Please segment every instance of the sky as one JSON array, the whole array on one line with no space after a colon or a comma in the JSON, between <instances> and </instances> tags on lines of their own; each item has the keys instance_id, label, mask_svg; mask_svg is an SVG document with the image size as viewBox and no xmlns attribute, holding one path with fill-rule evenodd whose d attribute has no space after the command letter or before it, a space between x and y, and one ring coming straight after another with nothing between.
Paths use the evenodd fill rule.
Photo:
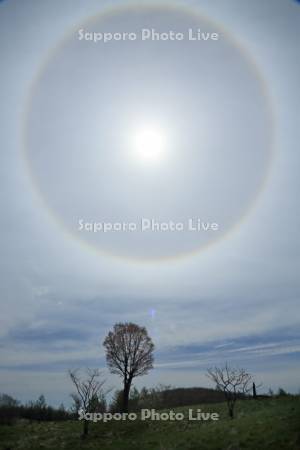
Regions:
<instances>
[{"instance_id":1,"label":"sky","mask_svg":"<svg viewBox=\"0 0 300 450\"><path fill-rule=\"evenodd\" d=\"M294 0L250 1L228 0L169 2L150 9L145 1L130 7L128 2L80 0L58 1L7 0L0 3L1 93L1 190L1 239L0 390L27 402L43 393L50 404L69 404L72 387L66 372L73 367L101 367L109 387L120 388L121 380L107 372L102 340L116 322L132 321L146 327L155 344L155 365L149 375L136 379L135 385L211 386L205 369L226 362L249 370L264 390L281 388L298 393L300 361L299 254L299 155L296 144L299 140L299 45L300 5ZM93 32L133 32L139 36L135 41L94 42L77 39L80 28ZM134 223L137 231L93 232L79 229L79 219L86 223ZM183 41L140 41L141 28L154 28L160 32L172 30L184 33ZM141 231L141 219L154 217L157 222L183 223L184 231ZM191 41L186 37L188 28L219 34L219 40ZM195 232L187 229L188 219L218 224L218 230Z\"/></svg>"}]
</instances>

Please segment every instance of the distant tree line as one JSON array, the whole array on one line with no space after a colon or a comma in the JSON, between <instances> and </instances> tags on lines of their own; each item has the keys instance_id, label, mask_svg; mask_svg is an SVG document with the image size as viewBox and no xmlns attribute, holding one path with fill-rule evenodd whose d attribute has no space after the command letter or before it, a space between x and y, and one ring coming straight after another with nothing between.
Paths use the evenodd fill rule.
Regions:
<instances>
[{"instance_id":1,"label":"distant tree line","mask_svg":"<svg viewBox=\"0 0 300 450\"><path fill-rule=\"evenodd\" d=\"M224 402L224 395L221 390L196 387L192 388L174 388L164 385L160 385L150 388L143 387L139 390L135 387L132 388L129 399L129 410L135 412L144 409L166 409L196 404L220 402ZM76 419L78 418L78 411L82 405L80 399L77 395L72 394L73 403L71 407L67 410L62 403L58 408L47 405L45 398L42 394L37 400L22 404L17 400L6 394L0 394L0 424L12 424L18 419L26 419L30 421L58 421ZM116 390L109 404L103 396L93 397L93 412L104 412L109 411L114 413L122 411L123 401L123 390ZM283 388L279 388L275 393L270 389L268 393L268 397L280 397L290 395ZM240 395L239 398L243 399L249 398L249 396Z\"/></svg>"},{"instance_id":2,"label":"distant tree line","mask_svg":"<svg viewBox=\"0 0 300 450\"><path fill-rule=\"evenodd\" d=\"M130 393L128 406L130 411L139 411L142 409L166 409L189 405L194 405L202 403L211 403L222 402L225 400L222 392L218 390L198 387L186 388L177 388L160 384L158 386L151 388L142 387L139 391L135 386ZM122 411L122 400L123 390L115 391L110 407L110 411L114 413Z\"/></svg>"},{"instance_id":3,"label":"distant tree line","mask_svg":"<svg viewBox=\"0 0 300 450\"><path fill-rule=\"evenodd\" d=\"M36 401L32 401L25 404L22 404L17 400L6 394L0 394L0 424L5 424L9 425L14 423L18 419L26 419L32 421L60 421L74 418L74 413L65 409L64 405L62 404L57 408L47 405L45 398L42 394Z\"/></svg>"}]
</instances>

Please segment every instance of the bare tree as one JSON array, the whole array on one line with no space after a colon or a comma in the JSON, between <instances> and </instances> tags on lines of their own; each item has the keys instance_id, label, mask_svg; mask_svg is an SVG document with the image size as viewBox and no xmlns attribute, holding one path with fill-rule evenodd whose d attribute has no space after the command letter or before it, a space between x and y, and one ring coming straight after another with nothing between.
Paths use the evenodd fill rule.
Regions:
<instances>
[{"instance_id":1,"label":"bare tree","mask_svg":"<svg viewBox=\"0 0 300 450\"><path fill-rule=\"evenodd\" d=\"M224 393L228 408L229 416L233 419L234 415L234 411L235 403L238 397L244 394L247 394L251 389L250 383L252 380L252 376L243 369L237 368L230 368L227 363L222 369L217 367L208 369L207 375L216 385L217 389L221 390Z\"/></svg>"},{"instance_id":2,"label":"bare tree","mask_svg":"<svg viewBox=\"0 0 300 450\"><path fill-rule=\"evenodd\" d=\"M86 369L86 378L82 379L79 374L79 369L69 370L69 375L76 389L77 394L72 394L72 397L76 404L77 408L81 407L85 413L88 412L95 412L95 410L99 404L99 402L103 400L104 396L103 388L105 380L101 379L101 372L97 369ZM89 422L84 419L83 422L83 432L82 437L85 438L88 434L88 428Z\"/></svg>"},{"instance_id":3,"label":"bare tree","mask_svg":"<svg viewBox=\"0 0 300 450\"><path fill-rule=\"evenodd\" d=\"M128 412L128 400L132 381L135 377L147 374L149 370L153 368L153 356L154 344L149 336L145 327L141 327L133 323L118 323L114 325L113 331L109 332L103 343L106 350L106 358L108 366L111 372L122 377L123 381L123 412Z\"/></svg>"}]
</instances>

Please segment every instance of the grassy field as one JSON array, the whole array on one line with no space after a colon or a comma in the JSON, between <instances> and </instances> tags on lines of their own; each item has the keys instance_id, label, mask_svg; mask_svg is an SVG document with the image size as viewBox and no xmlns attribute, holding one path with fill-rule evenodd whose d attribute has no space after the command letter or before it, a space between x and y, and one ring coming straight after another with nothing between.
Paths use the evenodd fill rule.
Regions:
<instances>
[{"instance_id":1,"label":"grassy field","mask_svg":"<svg viewBox=\"0 0 300 450\"><path fill-rule=\"evenodd\" d=\"M0 450L7 450L67 449L122 450L189 450L224 449L229 450L248 449L255 450L272 449L277 450L300 449L300 397L287 396L281 398L239 401L236 407L236 417L233 421L228 418L225 404L198 405L192 409L200 408L204 411L220 413L220 421L198 422L181 421L173 422L151 421L91 423L89 437L85 440L80 439L82 423L78 421L31 423L22 420L11 426L0 425ZM179 408L187 416L187 408Z\"/></svg>"}]
</instances>

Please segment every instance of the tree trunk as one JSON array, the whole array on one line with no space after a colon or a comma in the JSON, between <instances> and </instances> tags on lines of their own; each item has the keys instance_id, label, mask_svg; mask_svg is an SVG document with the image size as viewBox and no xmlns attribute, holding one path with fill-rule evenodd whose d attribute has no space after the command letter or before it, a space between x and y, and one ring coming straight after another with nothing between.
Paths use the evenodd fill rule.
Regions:
<instances>
[{"instance_id":1,"label":"tree trunk","mask_svg":"<svg viewBox=\"0 0 300 450\"><path fill-rule=\"evenodd\" d=\"M256 399L257 398L256 387L255 383L253 381L253 398Z\"/></svg>"},{"instance_id":2,"label":"tree trunk","mask_svg":"<svg viewBox=\"0 0 300 450\"><path fill-rule=\"evenodd\" d=\"M234 400L231 399L227 402L228 408L229 417L232 419L234 418L234 402L235 404Z\"/></svg>"},{"instance_id":3,"label":"tree trunk","mask_svg":"<svg viewBox=\"0 0 300 450\"><path fill-rule=\"evenodd\" d=\"M131 382L131 380L126 380L128 381L124 381L123 399L123 405L122 412L124 413L128 413L129 397Z\"/></svg>"},{"instance_id":4,"label":"tree trunk","mask_svg":"<svg viewBox=\"0 0 300 450\"><path fill-rule=\"evenodd\" d=\"M84 440L87 436L88 435L89 423L87 420L84 420L83 425L83 430L82 437Z\"/></svg>"}]
</instances>

